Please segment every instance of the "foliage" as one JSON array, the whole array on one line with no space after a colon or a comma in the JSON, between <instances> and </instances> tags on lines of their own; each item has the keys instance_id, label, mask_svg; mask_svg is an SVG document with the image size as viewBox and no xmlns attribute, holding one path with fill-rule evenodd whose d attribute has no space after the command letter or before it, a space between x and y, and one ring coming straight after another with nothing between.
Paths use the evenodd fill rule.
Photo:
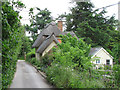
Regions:
<instances>
[{"instance_id":1,"label":"foliage","mask_svg":"<svg viewBox=\"0 0 120 90\"><path fill-rule=\"evenodd\" d=\"M96 79L95 77L91 79L89 76L89 72L81 72L79 73L75 70L71 68L67 67L67 68L63 66L58 67L57 65L52 65L49 69L48 67L47 74L48 75L47 79L57 87L60 88L104 88L105 86L103 84L102 80L98 79L98 78Z\"/></svg>"},{"instance_id":2,"label":"foliage","mask_svg":"<svg viewBox=\"0 0 120 90\"><path fill-rule=\"evenodd\" d=\"M62 43L58 45L57 50L55 47L53 53L54 54L55 60L52 62L57 64L58 62L60 66L61 64L67 66L69 65L69 67L76 68L78 68L89 69L87 68L91 66L90 60L90 56L89 58L88 56L90 49L90 45L87 45L82 39L78 40L77 39L76 37L72 37L69 33L68 36L61 36L62 40Z\"/></svg>"},{"instance_id":3,"label":"foliage","mask_svg":"<svg viewBox=\"0 0 120 90\"><path fill-rule=\"evenodd\" d=\"M51 64L53 61L54 56L53 55L45 54L44 56L40 58L40 62L39 66L40 64L40 69L41 71L45 72L46 68L49 68L47 67L52 65Z\"/></svg>"},{"instance_id":4,"label":"foliage","mask_svg":"<svg viewBox=\"0 0 120 90\"><path fill-rule=\"evenodd\" d=\"M104 65L104 70L111 70L111 66L109 65Z\"/></svg>"},{"instance_id":5,"label":"foliage","mask_svg":"<svg viewBox=\"0 0 120 90\"><path fill-rule=\"evenodd\" d=\"M71 12L67 15L66 16L66 26L67 26L66 30L69 31L76 31L80 22L81 23L84 21L88 21L89 18L90 20L92 13L93 15L93 11L92 8L94 7L91 3L87 2L77 2L75 6L70 9Z\"/></svg>"},{"instance_id":6,"label":"foliage","mask_svg":"<svg viewBox=\"0 0 120 90\"><path fill-rule=\"evenodd\" d=\"M107 45L110 40L111 40L112 36L112 35L116 34L113 32L115 32L116 20L115 21L114 16L110 17L104 17L104 16L106 12L104 9L101 12L99 9L95 10L93 10L93 6L94 7L92 3L88 2L77 2L75 6L71 8L71 13L66 16L66 21L67 21L66 23L67 29L65 30L70 31L68 30L73 31L75 31L78 37L84 37L85 41L89 44L92 44L92 46L98 46L96 45L104 46L105 48L106 43ZM99 14L98 12L99 10Z\"/></svg>"},{"instance_id":7,"label":"foliage","mask_svg":"<svg viewBox=\"0 0 120 90\"><path fill-rule=\"evenodd\" d=\"M110 17L109 16L105 17L106 12L105 9L101 10L98 9L94 10L93 9L94 7L92 3L90 2L76 2L74 6L70 8L70 13L68 14L61 15L60 18L65 18L66 20L66 31L74 31L79 38L84 38L84 40L87 44L91 44L92 47L98 46L102 46L103 47L114 57L114 60L117 64L119 57L120 57L118 53L120 53L119 47L120 39L120 31L116 30L116 28L118 24L117 20L115 20L114 16Z\"/></svg>"},{"instance_id":8,"label":"foliage","mask_svg":"<svg viewBox=\"0 0 120 90\"><path fill-rule=\"evenodd\" d=\"M112 51L114 53L110 54L113 55L114 59L117 64L119 63L120 65L120 29L114 37L115 38L113 43L112 44L112 48L113 46Z\"/></svg>"},{"instance_id":9,"label":"foliage","mask_svg":"<svg viewBox=\"0 0 120 90\"><path fill-rule=\"evenodd\" d=\"M115 80L116 83L119 88L120 88L120 65L118 64L116 65L114 65L113 70L114 70Z\"/></svg>"},{"instance_id":10,"label":"foliage","mask_svg":"<svg viewBox=\"0 0 120 90\"><path fill-rule=\"evenodd\" d=\"M118 77L119 73L120 72L116 72L116 74L115 75L110 71L104 71L94 70L90 61L91 60L89 56L88 57L88 52L90 48L90 45L87 45L82 39L78 40L77 38L73 37L69 34L66 36L61 36L62 40L62 43L57 45L57 48L53 48L53 52L51 54L47 54L43 57L40 57L40 60L37 60L34 58L27 60L38 68L36 69L38 69L46 73L47 77L47 80L58 88L118 88L117 84L115 83L120 82L119 81ZM119 66L118 68L116 67L117 68L115 71L117 70L118 71L119 70ZM110 77L104 76L106 75L110 75ZM114 81L114 75L116 78ZM116 82L115 81L116 79Z\"/></svg>"},{"instance_id":11,"label":"foliage","mask_svg":"<svg viewBox=\"0 0 120 90\"><path fill-rule=\"evenodd\" d=\"M30 50L26 55L27 60L29 60L33 57L31 56L35 56L35 48L34 48Z\"/></svg>"},{"instance_id":12,"label":"foliage","mask_svg":"<svg viewBox=\"0 0 120 90\"><path fill-rule=\"evenodd\" d=\"M31 24L30 25L26 25L26 30L29 31L32 35L33 41L35 41L37 37L38 33L38 31L42 31L42 30L46 25L52 21L52 18L50 14L52 13L48 10L47 9L46 7L44 10L42 10L38 8L35 8L39 11L38 12L35 16L33 12L34 10L34 8L32 8L29 10L30 22Z\"/></svg>"},{"instance_id":13,"label":"foliage","mask_svg":"<svg viewBox=\"0 0 120 90\"><path fill-rule=\"evenodd\" d=\"M21 26L20 21L19 12L15 11L13 8L14 5L16 4L18 4L18 9L20 5L20 4L16 2L15 4L13 2L12 5L8 2L2 2L2 88L7 88L9 84L10 85L14 75L15 69L16 71L16 66L17 58L21 48L22 42L22 38L24 34L24 27Z\"/></svg>"},{"instance_id":14,"label":"foliage","mask_svg":"<svg viewBox=\"0 0 120 90\"><path fill-rule=\"evenodd\" d=\"M29 37L25 36L23 36L22 41L23 42L21 50L19 56L20 57L24 56L24 53L28 53L31 49L32 44L31 46L31 39L30 41Z\"/></svg>"},{"instance_id":15,"label":"foliage","mask_svg":"<svg viewBox=\"0 0 120 90\"><path fill-rule=\"evenodd\" d=\"M90 53L88 53L90 49L90 45L88 45L81 39L78 40L76 37L72 37L69 33L67 36L61 36L62 40L62 43L57 45L59 46L58 47L53 49L53 54L54 58L53 61L46 71L47 77L48 75L47 79L57 87L60 88L103 88L105 87L103 81L100 79L103 77L100 77L99 73L98 73L93 70L92 69L92 65L90 61L90 57L87 55Z\"/></svg>"}]
</instances>

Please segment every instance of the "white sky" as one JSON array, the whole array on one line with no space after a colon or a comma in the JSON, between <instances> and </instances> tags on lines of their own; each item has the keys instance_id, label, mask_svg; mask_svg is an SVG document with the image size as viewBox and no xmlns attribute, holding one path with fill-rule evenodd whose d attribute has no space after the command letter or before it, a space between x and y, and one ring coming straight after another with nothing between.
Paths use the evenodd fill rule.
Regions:
<instances>
[{"instance_id":1,"label":"white sky","mask_svg":"<svg viewBox=\"0 0 120 90\"><path fill-rule=\"evenodd\" d=\"M69 7L70 7L73 5L69 3L71 0L20 0L26 5L26 9L23 9L23 10L20 14L23 18L22 22L21 20L22 24L29 24L29 19L28 21L29 17L28 14L29 8L34 7L40 7L38 8L43 9L47 8L51 13L52 11L51 15L55 18L59 15L65 12L69 13L67 12L69 12ZM99 8L113 4L118 3L118 1L120 1L120 0L95 0L91 0L95 6L95 8ZM114 6L108 7L106 10L108 11L107 16L113 16L111 15L115 14L117 19L118 15L118 5L116 5Z\"/></svg>"},{"instance_id":2,"label":"white sky","mask_svg":"<svg viewBox=\"0 0 120 90\"><path fill-rule=\"evenodd\" d=\"M21 1L26 5L26 9L23 9L23 11L21 11L20 15L24 18L21 20L22 24L29 24L29 19L28 21L29 17L28 14L29 8L34 7L40 7L38 8L43 9L47 8L51 13L51 17L52 15L54 19L55 18L59 16L57 15L63 14L65 12L69 13L67 12L69 12L69 8L72 7L72 4L70 4L71 0L19 0ZM95 6L95 8L99 8L113 4L118 3L120 0L91 0L91 1ZM106 9L108 12L106 15L109 16L113 16L111 15L115 14L117 20L118 16L118 5L113 6L109 7Z\"/></svg>"}]
</instances>

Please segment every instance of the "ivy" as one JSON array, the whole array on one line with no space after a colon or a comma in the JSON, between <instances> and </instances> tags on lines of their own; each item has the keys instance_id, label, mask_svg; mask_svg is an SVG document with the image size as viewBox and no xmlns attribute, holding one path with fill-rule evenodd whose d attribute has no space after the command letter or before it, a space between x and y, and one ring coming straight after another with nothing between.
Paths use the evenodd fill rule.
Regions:
<instances>
[{"instance_id":1,"label":"ivy","mask_svg":"<svg viewBox=\"0 0 120 90\"><path fill-rule=\"evenodd\" d=\"M19 12L17 12L14 10L12 5L10 4L16 5L14 4L18 4L19 7L20 5L20 3L23 7L23 5L19 2L14 3L4 2L2 4L2 88L6 88L11 84L14 74L14 73L16 70L16 64L18 55L20 52L21 47L22 43L22 38L24 34L24 28L20 23L19 16Z\"/></svg>"}]
</instances>

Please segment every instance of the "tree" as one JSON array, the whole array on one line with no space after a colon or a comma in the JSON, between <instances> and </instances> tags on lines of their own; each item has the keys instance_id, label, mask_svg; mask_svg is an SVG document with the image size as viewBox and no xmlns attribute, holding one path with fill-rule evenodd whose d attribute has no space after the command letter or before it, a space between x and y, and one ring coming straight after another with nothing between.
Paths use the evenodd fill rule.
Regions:
<instances>
[{"instance_id":1,"label":"tree","mask_svg":"<svg viewBox=\"0 0 120 90\"><path fill-rule=\"evenodd\" d=\"M114 35L114 40L111 44L112 48L113 47L111 51L114 52L112 54L114 57L115 62L118 64L119 63L120 65L120 31L116 31L116 35Z\"/></svg>"},{"instance_id":2,"label":"tree","mask_svg":"<svg viewBox=\"0 0 120 90\"><path fill-rule=\"evenodd\" d=\"M111 44L108 42L112 41L112 36L115 31L116 21L114 18L114 16L110 17L104 17L104 16L106 12L104 9L101 12L99 9L93 10L94 5L93 7L92 3L88 2L76 2L76 6L71 8L71 14L70 12L67 16L66 14L66 31L73 31L78 35L76 36L84 38L84 41L88 42L87 43L92 45L92 47L95 46L100 46L98 45L105 47L103 48L109 47L111 50L111 47L107 45Z\"/></svg>"},{"instance_id":3,"label":"tree","mask_svg":"<svg viewBox=\"0 0 120 90\"><path fill-rule=\"evenodd\" d=\"M69 14L61 15L60 18L65 18L66 20L66 31L74 31L76 33L77 37L81 38L85 39L84 40L87 44L91 44L92 47L99 46L101 46L105 48L112 56L116 58L116 54L117 55L117 59L119 55L116 52L117 49L119 44L116 43L119 43L118 38L119 37L118 32L120 31L116 30L117 23L118 24L117 20L115 20L114 16L110 17L105 17L105 15L107 12L106 13L105 8L102 10L98 10L100 9L93 10L94 6L93 7L92 3L88 2L77 2L76 1L75 6L70 9L70 13ZM117 60L119 59L115 60L115 61L119 61Z\"/></svg>"},{"instance_id":4,"label":"tree","mask_svg":"<svg viewBox=\"0 0 120 90\"><path fill-rule=\"evenodd\" d=\"M31 39L30 41L29 37L25 36L23 36L22 41L23 42L22 45L19 56L20 58L24 56L24 53L28 53L31 49L32 44L31 43Z\"/></svg>"},{"instance_id":5,"label":"tree","mask_svg":"<svg viewBox=\"0 0 120 90\"><path fill-rule=\"evenodd\" d=\"M32 35L33 41L35 41L38 34L38 31L42 31L42 30L46 25L52 21L52 18L50 14L52 13L48 10L47 9L46 7L44 10L42 10L38 8L35 8L39 11L38 12L34 17L33 13L34 15L33 10L35 9L31 8L29 11L31 12L29 12L30 20L31 24L30 25L26 25L26 30L30 32Z\"/></svg>"},{"instance_id":6,"label":"tree","mask_svg":"<svg viewBox=\"0 0 120 90\"><path fill-rule=\"evenodd\" d=\"M66 27L67 25L66 31L76 31L78 27L79 23L80 23L84 21L88 21L92 16L93 12L91 11L93 11L92 8L94 7L91 3L85 2L77 2L75 6L76 7L73 7L69 10L72 12L70 13L66 16Z\"/></svg>"},{"instance_id":7,"label":"tree","mask_svg":"<svg viewBox=\"0 0 120 90\"><path fill-rule=\"evenodd\" d=\"M90 61L90 57L88 56L90 51L91 46L86 44L82 39L77 40L77 39L76 37L72 37L69 33L67 36L61 36L62 40L62 43L57 45L59 46L56 48L54 48L53 54L55 58L55 60L53 60L54 65L55 64L59 64L60 66L63 65L66 67L68 67L68 66L72 68L78 68L79 66L79 70L84 69L88 70L88 67L89 69L91 64Z\"/></svg>"}]
</instances>

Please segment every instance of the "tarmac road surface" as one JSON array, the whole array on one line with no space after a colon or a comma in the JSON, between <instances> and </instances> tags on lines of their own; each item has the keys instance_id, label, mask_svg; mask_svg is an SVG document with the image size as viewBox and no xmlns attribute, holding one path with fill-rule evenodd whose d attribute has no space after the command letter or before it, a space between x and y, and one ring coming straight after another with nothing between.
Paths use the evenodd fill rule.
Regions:
<instances>
[{"instance_id":1,"label":"tarmac road surface","mask_svg":"<svg viewBox=\"0 0 120 90\"><path fill-rule=\"evenodd\" d=\"M52 86L48 84L48 83L40 74L33 66L27 63L23 60L18 60L17 64L17 68L14 78L10 87L11 88L52 88Z\"/></svg>"}]
</instances>

